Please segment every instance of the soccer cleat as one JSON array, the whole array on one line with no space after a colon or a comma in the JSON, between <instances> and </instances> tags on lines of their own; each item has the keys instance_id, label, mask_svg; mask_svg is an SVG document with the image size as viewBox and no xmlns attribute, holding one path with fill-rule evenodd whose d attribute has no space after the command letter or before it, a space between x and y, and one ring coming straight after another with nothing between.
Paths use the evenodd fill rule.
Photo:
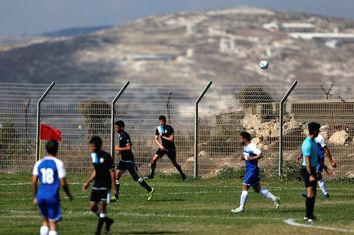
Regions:
<instances>
[{"instance_id":1,"label":"soccer cleat","mask_svg":"<svg viewBox=\"0 0 354 235\"><path fill-rule=\"evenodd\" d=\"M112 201L110 202L117 202L119 199L119 195L114 195L116 196L112 196L110 200Z\"/></svg>"},{"instance_id":2,"label":"soccer cleat","mask_svg":"<svg viewBox=\"0 0 354 235\"><path fill-rule=\"evenodd\" d=\"M111 225L114 223L114 220L109 218L109 220L108 218L106 222L105 229L106 233L109 233Z\"/></svg>"},{"instance_id":3,"label":"soccer cleat","mask_svg":"<svg viewBox=\"0 0 354 235\"><path fill-rule=\"evenodd\" d=\"M235 209L231 209L231 212L234 213L240 213L244 212L244 209L241 207L239 207Z\"/></svg>"},{"instance_id":4,"label":"soccer cleat","mask_svg":"<svg viewBox=\"0 0 354 235\"><path fill-rule=\"evenodd\" d=\"M301 196L305 198L307 198L307 194L308 193L304 192L300 194L302 195Z\"/></svg>"},{"instance_id":5,"label":"soccer cleat","mask_svg":"<svg viewBox=\"0 0 354 235\"><path fill-rule=\"evenodd\" d=\"M156 190L152 187L150 188L152 189L148 194L148 201L149 201L153 198L155 191Z\"/></svg>"},{"instance_id":6,"label":"soccer cleat","mask_svg":"<svg viewBox=\"0 0 354 235\"><path fill-rule=\"evenodd\" d=\"M307 222L312 223L315 221L313 219L306 217L304 217L304 221Z\"/></svg>"},{"instance_id":7,"label":"soccer cleat","mask_svg":"<svg viewBox=\"0 0 354 235\"><path fill-rule=\"evenodd\" d=\"M277 210L278 208L279 210L280 204L280 197L276 197L274 203L274 204Z\"/></svg>"},{"instance_id":8,"label":"soccer cleat","mask_svg":"<svg viewBox=\"0 0 354 235\"><path fill-rule=\"evenodd\" d=\"M316 219L316 217L314 216L312 217L304 217L304 221L306 222L313 223Z\"/></svg>"},{"instance_id":9,"label":"soccer cleat","mask_svg":"<svg viewBox=\"0 0 354 235\"><path fill-rule=\"evenodd\" d=\"M146 180L151 180L155 177L153 175L149 175L143 178Z\"/></svg>"},{"instance_id":10,"label":"soccer cleat","mask_svg":"<svg viewBox=\"0 0 354 235\"><path fill-rule=\"evenodd\" d=\"M331 196L327 193L328 194L323 194L323 198L325 199L329 199L330 197Z\"/></svg>"}]
</instances>

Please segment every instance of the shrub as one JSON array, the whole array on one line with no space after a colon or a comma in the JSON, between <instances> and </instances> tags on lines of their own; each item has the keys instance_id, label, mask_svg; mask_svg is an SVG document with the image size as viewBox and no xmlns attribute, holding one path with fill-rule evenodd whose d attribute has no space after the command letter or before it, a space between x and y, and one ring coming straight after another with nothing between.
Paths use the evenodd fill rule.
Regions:
<instances>
[{"instance_id":1,"label":"shrub","mask_svg":"<svg viewBox=\"0 0 354 235\"><path fill-rule=\"evenodd\" d=\"M292 180L294 179L301 180L300 169L300 164L293 160L287 160L283 162L283 178L285 179ZM277 174L278 174L278 168L273 172Z\"/></svg>"},{"instance_id":2,"label":"shrub","mask_svg":"<svg viewBox=\"0 0 354 235\"><path fill-rule=\"evenodd\" d=\"M246 170L245 166L238 170L232 167L228 166L224 165L221 170L218 172L217 177L223 179L229 179L234 178L239 179L244 177Z\"/></svg>"}]
</instances>

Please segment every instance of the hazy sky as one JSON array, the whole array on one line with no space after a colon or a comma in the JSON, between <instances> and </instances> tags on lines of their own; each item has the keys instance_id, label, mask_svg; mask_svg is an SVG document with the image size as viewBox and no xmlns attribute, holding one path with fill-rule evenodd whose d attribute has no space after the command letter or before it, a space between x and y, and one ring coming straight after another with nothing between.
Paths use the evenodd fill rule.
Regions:
<instances>
[{"instance_id":1,"label":"hazy sky","mask_svg":"<svg viewBox=\"0 0 354 235\"><path fill-rule=\"evenodd\" d=\"M9 35L34 34L72 27L85 26L116 25L145 16L183 11L225 8L241 6L252 6L263 7L280 10L296 11L335 16L354 19L354 0L0 0L0 35Z\"/></svg>"}]
</instances>

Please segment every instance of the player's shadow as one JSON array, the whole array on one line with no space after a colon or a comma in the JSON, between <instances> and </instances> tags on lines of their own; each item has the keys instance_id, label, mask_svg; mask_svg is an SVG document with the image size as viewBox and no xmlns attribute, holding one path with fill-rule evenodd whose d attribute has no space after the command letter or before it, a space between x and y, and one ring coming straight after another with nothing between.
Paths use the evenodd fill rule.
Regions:
<instances>
[{"instance_id":1,"label":"player's shadow","mask_svg":"<svg viewBox=\"0 0 354 235\"><path fill-rule=\"evenodd\" d=\"M150 232L138 231L135 232L133 231L129 232L123 232L119 234L126 234L139 235L158 234L178 234L181 232L171 231L148 231Z\"/></svg>"},{"instance_id":2,"label":"player's shadow","mask_svg":"<svg viewBox=\"0 0 354 235\"><path fill-rule=\"evenodd\" d=\"M303 208L282 208L281 210L277 210L277 213L280 214L285 214L297 212L304 212L306 210L305 207Z\"/></svg>"},{"instance_id":3,"label":"player's shadow","mask_svg":"<svg viewBox=\"0 0 354 235\"><path fill-rule=\"evenodd\" d=\"M171 198L173 199L169 198L165 198L167 199L155 199L152 201L157 202L178 202L185 201L184 199L178 198Z\"/></svg>"}]
</instances>

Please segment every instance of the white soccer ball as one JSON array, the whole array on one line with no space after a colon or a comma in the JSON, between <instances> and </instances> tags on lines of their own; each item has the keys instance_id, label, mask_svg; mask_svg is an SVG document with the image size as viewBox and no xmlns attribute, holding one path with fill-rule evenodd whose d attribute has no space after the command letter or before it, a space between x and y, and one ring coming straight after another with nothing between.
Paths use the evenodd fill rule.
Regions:
<instances>
[{"instance_id":1,"label":"white soccer ball","mask_svg":"<svg viewBox=\"0 0 354 235\"><path fill-rule=\"evenodd\" d=\"M262 62L261 60L259 64L262 69L267 69L269 65L269 62L266 60L262 60Z\"/></svg>"}]
</instances>

